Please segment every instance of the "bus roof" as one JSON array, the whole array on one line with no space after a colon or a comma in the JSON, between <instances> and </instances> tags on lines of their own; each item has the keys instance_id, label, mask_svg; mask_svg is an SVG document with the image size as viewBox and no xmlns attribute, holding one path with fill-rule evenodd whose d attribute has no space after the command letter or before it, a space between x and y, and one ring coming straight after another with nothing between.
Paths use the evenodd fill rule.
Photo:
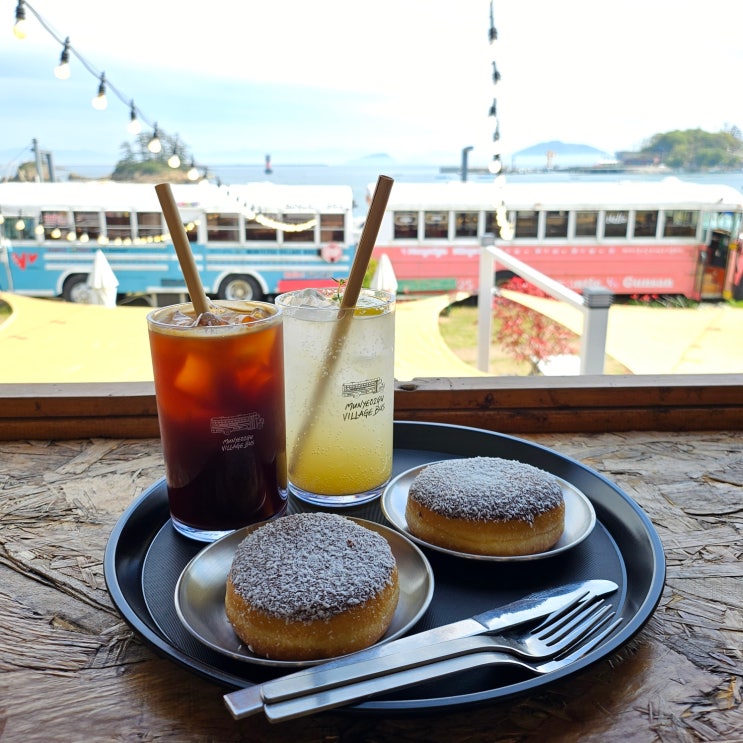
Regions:
<instances>
[{"instance_id":1,"label":"bus roof","mask_svg":"<svg viewBox=\"0 0 743 743\"><path fill-rule=\"evenodd\" d=\"M507 178L502 189L493 182L457 181L442 183L396 183L392 188L388 208L399 210L474 209L494 208L503 201L508 209L522 210L555 209L639 208L654 209L667 207L743 209L743 194L730 186L711 184L699 184L671 177L656 181L639 181L509 182ZM369 195L375 186L370 184Z\"/></svg>"},{"instance_id":2,"label":"bus roof","mask_svg":"<svg viewBox=\"0 0 743 743\"><path fill-rule=\"evenodd\" d=\"M236 212L248 207L256 211L341 210L351 209L353 199L351 186L306 186L279 185L272 183L252 183L234 186L220 186L207 182L196 184L173 184L171 188L177 204L185 213L196 210ZM0 211L9 208L35 210L119 210L141 212L160 211L161 207L153 184L115 182L111 181L73 181L53 183L34 183L12 182L0 183Z\"/></svg>"}]
</instances>

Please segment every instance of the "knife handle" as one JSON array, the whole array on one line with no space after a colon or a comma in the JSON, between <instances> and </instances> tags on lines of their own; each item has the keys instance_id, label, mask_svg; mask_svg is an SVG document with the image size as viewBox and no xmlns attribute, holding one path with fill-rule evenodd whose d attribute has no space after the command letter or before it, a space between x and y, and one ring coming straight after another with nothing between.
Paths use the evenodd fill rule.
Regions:
<instances>
[{"instance_id":1,"label":"knife handle","mask_svg":"<svg viewBox=\"0 0 743 743\"><path fill-rule=\"evenodd\" d=\"M331 709L389 691L400 689L430 680L444 677L481 666L504 665L525 666L523 662L514 657L500 652L494 651L457 656L422 666L418 666L401 671L320 692L273 703L266 703L263 708L268 721L275 722L288 720Z\"/></svg>"},{"instance_id":2,"label":"knife handle","mask_svg":"<svg viewBox=\"0 0 743 743\"><path fill-rule=\"evenodd\" d=\"M272 692L272 682L267 682L262 685L253 685L225 695L223 699L234 719L241 719L259 712L264 706L307 695L314 698L319 693L345 685L350 687L359 682L390 674L395 675L400 671L461 655L492 648L497 640L489 636L481 635L446 641L393 654L387 658L379 658L361 662L348 666L327 669L320 675L312 676L312 686L308 686L301 676L294 685L292 676L284 677L277 690Z\"/></svg>"},{"instance_id":3,"label":"knife handle","mask_svg":"<svg viewBox=\"0 0 743 743\"><path fill-rule=\"evenodd\" d=\"M476 635L469 637L442 641L434 644L414 648L390 655L338 667L319 670L310 680L311 685L307 685L307 679L289 677L282 679L283 684L263 684L262 697L266 703L276 702L310 693L318 692L370 679L456 656L475 652L493 647L500 638L484 635Z\"/></svg>"}]
</instances>

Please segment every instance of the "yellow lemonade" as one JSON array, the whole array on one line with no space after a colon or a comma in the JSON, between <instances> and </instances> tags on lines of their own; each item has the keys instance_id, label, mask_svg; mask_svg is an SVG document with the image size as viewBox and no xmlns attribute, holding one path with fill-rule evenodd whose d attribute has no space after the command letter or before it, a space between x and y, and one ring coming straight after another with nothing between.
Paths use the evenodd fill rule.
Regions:
<instances>
[{"instance_id":1,"label":"yellow lemonade","mask_svg":"<svg viewBox=\"0 0 743 743\"><path fill-rule=\"evenodd\" d=\"M355 502L374 491L378 494L391 476L394 388L394 302L370 295L363 296L353 318L346 324L341 341L334 346L337 337L338 309L287 307L283 295L276 299L284 316L286 413L287 417L287 449L290 489L299 497L316 503L326 499Z\"/></svg>"}]
</instances>

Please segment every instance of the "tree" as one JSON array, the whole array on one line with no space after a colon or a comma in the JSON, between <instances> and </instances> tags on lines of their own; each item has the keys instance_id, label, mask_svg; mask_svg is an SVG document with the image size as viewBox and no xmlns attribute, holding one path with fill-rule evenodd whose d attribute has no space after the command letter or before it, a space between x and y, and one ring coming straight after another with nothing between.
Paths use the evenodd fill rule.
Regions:
<instances>
[{"instance_id":1,"label":"tree","mask_svg":"<svg viewBox=\"0 0 743 743\"><path fill-rule=\"evenodd\" d=\"M574 333L545 315L502 296L494 297L493 306L494 317L499 325L495 336L508 353L512 355L516 361L529 363L531 376L540 374L539 363L552 356L570 353L575 337ZM547 297L544 292L520 278L514 278L501 287L533 296Z\"/></svg>"},{"instance_id":2,"label":"tree","mask_svg":"<svg viewBox=\"0 0 743 743\"><path fill-rule=\"evenodd\" d=\"M112 176L112 180L127 181L138 181L166 180L173 182L184 182L188 181L187 172L190 166L191 156L185 146L180 141L177 135L172 137L161 130L157 133L161 143L161 151L155 154L149 150L148 145L152 137L150 133L144 132L137 135L133 146L130 142L123 143L121 147L121 158L116 165ZM168 162L172 155L177 155L180 161L180 165L174 169Z\"/></svg>"},{"instance_id":3,"label":"tree","mask_svg":"<svg viewBox=\"0 0 743 743\"><path fill-rule=\"evenodd\" d=\"M734 126L730 126L717 133L711 133L700 129L678 130L653 135L643 146L640 152L653 157L668 167L689 170L736 169L743 166L743 141L740 130Z\"/></svg>"}]
</instances>

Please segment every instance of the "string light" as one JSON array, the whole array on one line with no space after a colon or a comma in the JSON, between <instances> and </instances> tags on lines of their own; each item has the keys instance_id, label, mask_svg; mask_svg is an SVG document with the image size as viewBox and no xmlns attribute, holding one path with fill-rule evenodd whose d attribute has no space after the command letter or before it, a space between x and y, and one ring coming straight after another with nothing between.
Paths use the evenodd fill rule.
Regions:
<instances>
[{"instance_id":1,"label":"string light","mask_svg":"<svg viewBox=\"0 0 743 743\"><path fill-rule=\"evenodd\" d=\"M187 173L187 178L191 181L198 181L200 174L197 168L193 159L192 159L190 168Z\"/></svg>"},{"instance_id":2,"label":"string light","mask_svg":"<svg viewBox=\"0 0 743 743\"><path fill-rule=\"evenodd\" d=\"M500 123L497 116L497 99L493 98L488 115L495 118L495 129L493 135L493 155L488 167L489 172L495 176L494 181L498 198L495 208L496 223L500 237L505 240L511 240L514 235L514 226L508 222L503 191L505 184L505 177L502 171L502 163L500 151ZM489 42L492 48L498 37L498 33L494 23L493 0L490 0L490 25L488 33ZM492 64L492 82L496 86L501 78L494 58Z\"/></svg>"},{"instance_id":3,"label":"string light","mask_svg":"<svg viewBox=\"0 0 743 743\"><path fill-rule=\"evenodd\" d=\"M162 144L160 140L158 126L155 122L153 134L147 145L147 148L151 153L156 154L160 153L162 149Z\"/></svg>"},{"instance_id":4,"label":"string light","mask_svg":"<svg viewBox=\"0 0 743 743\"><path fill-rule=\"evenodd\" d=\"M63 48L61 53L59 65L55 68L54 73L57 78L61 80L65 80L69 79L71 72L69 63L70 47L69 37L66 37Z\"/></svg>"},{"instance_id":5,"label":"string light","mask_svg":"<svg viewBox=\"0 0 743 743\"><path fill-rule=\"evenodd\" d=\"M105 73L101 73L97 95L92 99L91 103L94 109L102 111L106 109L108 104L106 93L106 82Z\"/></svg>"},{"instance_id":6,"label":"string light","mask_svg":"<svg viewBox=\"0 0 743 743\"><path fill-rule=\"evenodd\" d=\"M18 0L18 2L15 13L15 22L13 32L16 37L21 40L25 39L27 34L26 29L26 18L24 0Z\"/></svg>"},{"instance_id":7,"label":"string light","mask_svg":"<svg viewBox=\"0 0 743 743\"><path fill-rule=\"evenodd\" d=\"M97 71L71 44L69 37L63 38L55 32L39 13L25 0L18 0L15 12L15 18L14 33L17 38L22 39L26 38L26 15L29 10L40 24L62 47L60 62L54 70L54 75L60 79L68 79L70 75L70 56L74 55L87 71L99 80L98 94L90 101L96 110L104 110L108 104L107 93L112 93L129 108L130 114L127 129L129 133L136 136L141 133L143 123L154 130L153 137L149 140L147 147L150 152L157 155L162 151L162 145L160 141L160 133L156 124L152 124L135 105L134 101L125 96L105 77L105 73ZM198 171L194 180L199 178ZM180 163L175 166L170 167L180 167Z\"/></svg>"},{"instance_id":8,"label":"string light","mask_svg":"<svg viewBox=\"0 0 743 743\"><path fill-rule=\"evenodd\" d=\"M173 169L179 168L181 164L181 160L178 154L178 138L176 137L173 142L172 147L172 152L170 156L167 161L169 166Z\"/></svg>"},{"instance_id":9,"label":"string light","mask_svg":"<svg viewBox=\"0 0 743 743\"><path fill-rule=\"evenodd\" d=\"M136 108L133 99L130 103L130 120L127 126L129 133L133 135L137 135L141 132L142 128L141 123L137 117Z\"/></svg>"}]
</instances>

